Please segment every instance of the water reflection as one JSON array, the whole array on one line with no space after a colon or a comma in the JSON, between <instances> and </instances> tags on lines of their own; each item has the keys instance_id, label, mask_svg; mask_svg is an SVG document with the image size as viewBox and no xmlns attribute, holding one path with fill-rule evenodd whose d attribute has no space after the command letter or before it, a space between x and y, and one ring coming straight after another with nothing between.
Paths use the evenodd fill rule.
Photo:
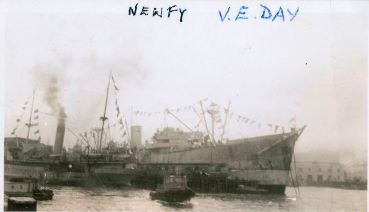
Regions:
<instances>
[{"instance_id":1,"label":"water reflection","mask_svg":"<svg viewBox=\"0 0 369 212\"><path fill-rule=\"evenodd\" d=\"M171 208L184 209L191 209L193 208L193 204L191 202L175 203L170 203L162 201L155 201L161 204L163 206Z\"/></svg>"}]
</instances>

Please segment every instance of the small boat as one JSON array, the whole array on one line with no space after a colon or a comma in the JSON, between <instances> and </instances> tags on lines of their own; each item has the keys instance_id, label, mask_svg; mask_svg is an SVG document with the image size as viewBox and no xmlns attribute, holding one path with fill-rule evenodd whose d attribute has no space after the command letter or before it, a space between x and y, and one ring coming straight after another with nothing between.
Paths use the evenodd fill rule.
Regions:
<instances>
[{"instance_id":1,"label":"small boat","mask_svg":"<svg viewBox=\"0 0 369 212\"><path fill-rule=\"evenodd\" d=\"M155 191L150 192L151 199L154 200L159 200L169 202L182 202L190 200L191 198L195 196L195 194L187 185L187 180L186 176L182 175L175 174L172 174L164 176L163 185L159 186Z\"/></svg>"},{"instance_id":2,"label":"small boat","mask_svg":"<svg viewBox=\"0 0 369 212\"><path fill-rule=\"evenodd\" d=\"M34 198L30 197L9 197L8 199L6 211L37 211L37 202Z\"/></svg>"},{"instance_id":3,"label":"small boat","mask_svg":"<svg viewBox=\"0 0 369 212\"><path fill-rule=\"evenodd\" d=\"M53 195L54 195L52 190L51 189L41 188L37 188L33 190L33 195L34 199L39 200L51 200L53 199Z\"/></svg>"}]
</instances>

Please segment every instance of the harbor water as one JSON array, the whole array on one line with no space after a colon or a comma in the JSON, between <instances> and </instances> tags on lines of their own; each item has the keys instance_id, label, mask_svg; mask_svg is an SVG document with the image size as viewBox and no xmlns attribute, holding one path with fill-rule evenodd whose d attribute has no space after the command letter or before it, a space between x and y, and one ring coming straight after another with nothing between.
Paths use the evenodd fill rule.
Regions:
<instances>
[{"instance_id":1,"label":"harbor water","mask_svg":"<svg viewBox=\"0 0 369 212\"><path fill-rule=\"evenodd\" d=\"M38 210L43 211L198 211L202 212L211 211L311 211L367 211L367 207L366 203L367 197L367 191L359 190L349 190L333 188L313 187L299 187L300 195L296 195L294 188L286 188L286 196L278 195L232 194L197 194L190 202L181 204L170 204L158 201L150 201L149 190L143 190L127 188L125 189L115 189L102 187L90 189L75 187L53 187L54 193L54 199L50 201L42 201L38 203Z\"/></svg>"}]
</instances>

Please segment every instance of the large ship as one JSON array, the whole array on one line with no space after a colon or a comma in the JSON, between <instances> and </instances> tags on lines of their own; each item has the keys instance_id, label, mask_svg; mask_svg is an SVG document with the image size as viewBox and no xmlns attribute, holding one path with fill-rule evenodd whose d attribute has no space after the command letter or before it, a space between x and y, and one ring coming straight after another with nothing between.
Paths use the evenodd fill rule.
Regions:
<instances>
[{"instance_id":1,"label":"large ship","mask_svg":"<svg viewBox=\"0 0 369 212\"><path fill-rule=\"evenodd\" d=\"M16 126L11 134L15 136L5 138L5 173L4 175L6 180L16 177L31 178L48 184L57 185L84 186L98 186L100 185L123 186L129 185L136 175L137 161L134 152L127 143L128 139L123 145L118 145L112 138L108 138L109 129L111 125L106 126L107 116L107 107L111 81L114 80L110 75L106 92L104 109L103 114L100 118L102 125L100 128L94 128L88 133L76 133L66 126L66 117L63 107L58 107L57 114L50 114L57 117L57 121L55 141L53 146L42 143L40 138L31 138L32 134L39 135L39 129L32 129L36 127L39 128L38 120L40 111L34 108L34 91L31 104L26 104L22 108L24 114L29 105L29 118L25 124L28 128L26 137L19 136L15 133L18 126ZM76 137L77 143L72 149L66 150L64 144L65 134L67 130ZM129 135L126 128L124 129L126 138ZM17 125L21 123L21 119L17 117ZM121 118L119 123L123 124Z\"/></svg>"},{"instance_id":2,"label":"large ship","mask_svg":"<svg viewBox=\"0 0 369 212\"><path fill-rule=\"evenodd\" d=\"M208 127L202 102L200 104L202 113L196 113L207 132L194 131L170 110L165 110L165 114L170 114L189 130L187 132L169 127L164 127L153 135L151 144L142 145L141 136L141 126L131 126L129 131L127 121L121 119L117 98L116 101L117 123L126 139L124 145L117 146L116 142L107 140L108 136L106 136L112 125L106 126L108 98L111 80L115 89L117 89L114 78L110 76L106 92L103 114L100 118L102 124L100 128L93 128L90 138L87 132L78 134L66 127L64 110L59 111L54 146L42 144L39 139L33 139L29 137L31 128L36 125L31 121L32 113L39 112L33 108L33 99L30 111L30 117L26 125L28 129L27 138L16 137L5 138L5 180L14 177L31 177L49 184L84 186L110 186L132 185L147 188L155 188L161 181L166 173L173 171L180 171L188 176L188 185L195 190L207 192L284 193L289 180L293 179L290 169L293 158L295 143L306 127L298 128L293 126L290 131L276 134L238 139L229 140L224 138L224 131L229 114L229 104L225 111L225 118L222 124L223 128L219 134L219 139L216 139L214 127L219 111L213 106L205 108L210 117L210 127ZM67 151L63 146L66 129L78 139L80 143Z\"/></svg>"},{"instance_id":3,"label":"large ship","mask_svg":"<svg viewBox=\"0 0 369 212\"><path fill-rule=\"evenodd\" d=\"M293 129L289 132L285 133L231 140L226 143L222 144L195 146L189 146L181 148L172 148L158 145L145 152L141 157L140 164L148 169L154 169L158 170L165 169L180 169L190 176L196 176L196 172L201 173L204 179L189 178L189 185L200 187L205 185L199 185L197 183L208 179L207 185L211 191L213 188L215 192L224 190L224 188L217 188L221 180L230 182L222 182L225 184L236 181L243 187L245 192L270 193L278 193L283 194L287 184L291 178L290 168L293 157L295 143L303 131L305 127L298 129ZM170 143L169 139L163 136L156 142L159 144ZM212 176L219 182L211 187L211 180ZM235 191L240 188L236 187Z\"/></svg>"}]
</instances>

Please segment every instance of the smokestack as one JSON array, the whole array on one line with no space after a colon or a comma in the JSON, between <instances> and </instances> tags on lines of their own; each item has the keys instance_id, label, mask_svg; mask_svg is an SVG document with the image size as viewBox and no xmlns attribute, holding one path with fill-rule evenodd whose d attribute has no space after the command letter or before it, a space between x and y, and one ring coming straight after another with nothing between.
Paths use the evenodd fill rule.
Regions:
<instances>
[{"instance_id":1,"label":"smokestack","mask_svg":"<svg viewBox=\"0 0 369 212\"><path fill-rule=\"evenodd\" d=\"M137 147L137 148L141 147L142 143L141 143L142 138L141 133L142 129L141 131L141 126L131 126L131 142L130 144L132 148Z\"/></svg>"},{"instance_id":2,"label":"smokestack","mask_svg":"<svg viewBox=\"0 0 369 212\"><path fill-rule=\"evenodd\" d=\"M59 112L58 122L57 127L55 140L54 147L54 154L59 155L62 153L63 145L65 130L65 121L66 115L63 108L61 108Z\"/></svg>"}]
</instances>

